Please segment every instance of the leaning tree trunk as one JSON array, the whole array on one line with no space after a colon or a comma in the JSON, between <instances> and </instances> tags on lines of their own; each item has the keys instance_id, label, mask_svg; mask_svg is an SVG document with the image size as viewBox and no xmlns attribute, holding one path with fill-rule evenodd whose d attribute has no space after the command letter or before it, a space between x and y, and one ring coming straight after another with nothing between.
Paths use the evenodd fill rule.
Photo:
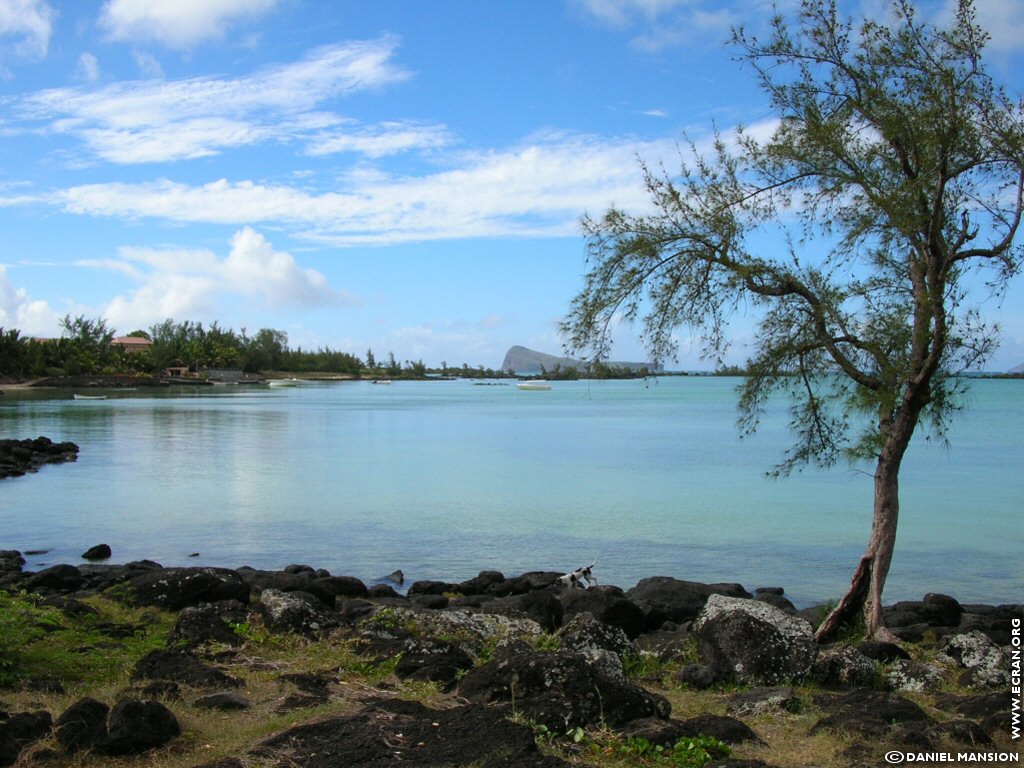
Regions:
<instances>
[{"instance_id":1,"label":"leaning tree trunk","mask_svg":"<svg viewBox=\"0 0 1024 768\"><path fill-rule=\"evenodd\" d=\"M892 642L898 640L884 625L882 614L882 593L894 551L899 513L899 492L898 476L901 463L910 435L904 440L895 440L890 437L879 456L874 479L874 512L871 534L867 548L856 569L849 589L837 606L820 625L814 637L821 643L833 637L842 626L855 624L857 614L863 611L867 638Z\"/></svg>"}]
</instances>

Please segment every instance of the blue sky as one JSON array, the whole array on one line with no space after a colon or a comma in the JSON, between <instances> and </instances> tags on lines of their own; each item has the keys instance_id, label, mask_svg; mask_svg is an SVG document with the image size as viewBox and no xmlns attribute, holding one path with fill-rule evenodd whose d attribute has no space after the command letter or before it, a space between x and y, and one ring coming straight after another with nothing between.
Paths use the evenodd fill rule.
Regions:
<instances>
[{"instance_id":1,"label":"blue sky","mask_svg":"<svg viewBox=\"0 0 1024 768\"><path fill-rule=\"evenodd\" d=\"M425 362L498 366L513 343L559 354L557 325L581 285L585 265L579 217L616 205L640 211L645 199L637 158L672 163L681 138L705 139L713 126L771 126L766 100L723 42L734 24L759 29L771 14L771 4L747 0L335 0L0 0L0 326L39 336L57 335L64 314L102 316L121 334L171 318L246 329L285 329L293 346L319 346ZM993 31L989 65L1015 95L1021 93L1024 0L982 0L981 22ZM988 303L985 314L1003 325L1003 347L989 367L1001 370L1024 362L1024 299L1019 278L1002 304ZM709 368L681 330L679 369ZM633 331L621 329L614 358L643 359ZM751 321L736 319L734 362L742 361ZM865 0L847 7L853 13L879 13L880 0ZM947 0L934 0L922 8L936 18L949 11Z\"/></svg>"}]
</instances>

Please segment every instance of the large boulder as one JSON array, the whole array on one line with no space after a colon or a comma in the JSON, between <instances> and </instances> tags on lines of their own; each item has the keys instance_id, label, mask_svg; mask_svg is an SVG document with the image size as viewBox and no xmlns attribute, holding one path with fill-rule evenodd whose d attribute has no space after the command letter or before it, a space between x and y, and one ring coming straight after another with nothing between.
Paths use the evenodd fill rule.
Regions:
<instances>
[{"instance_id":1,"label":"large boulder","mask_svg":"<svg viewBox=\"0 0 1024 768\"><path fill-rule=\"evenodd\" d=\"M639 654L638 649L620 628L600 623L588 612L577 615L559 630L560 649L582 654L598 669L606 676L621 680L625 680L624 665L626 660Z\"/></svg>"},{"instance_id":2,"label":"large boulder","mask_svg":"<svg viewBox=\"0 0 1024 768\"><path fill-rule=\"evenodd\" d=\"M456 585L456 591L463 595L486 595L490 590L501 591L499 586L507 582L502 572L488 570L490 571L481 571L476 577L462 582Z\"/></svg>"},{"instance_id":3,"label":"large boulder","mask_svg":"<svg viewBox=\"0 0 1024 768\"><path fill-rule=\"evenodd\" d=\"M250 587L236 571L222 568L198 567L194 568L172 568L146 572L131 579L127 584L116 587L113 595L133 605L158 607L173 611L203 603L212 603L223 600L237 600L243 603L249 603Z\"/></svg>"},{"instance_id":4,"label":"large boulder","mask_svg":"<svg viewBox=\"0 0 1024 768\"><path fill-rule=\"evenodd\" d=\"M910 659L897 659L885 668L882 679L886 687L896 692L911 692L918 693L936 690L941 687L944 681L943 671L933 665Z\"/></svg>"},{"instance_id":5,"label":"large boulder","mask_svg":"<svg viewBox=\"0 0 1024 768\"><path fill-rule=\"evenodd\" d=\"M553 633L562 625L564 613L563 605L551 590L543 589L491 600L483 604L479 610L484 613L495 614L513 618L524 618L536 621L546 632Z\"/></svg>"},{"instance_id":6,"label":"large boulder","mask_svg":"<svg viewBox=\"0 0 1024 768\"><path fill-rule=\"evenodd\" d=\"M103 591L143 574L164 570L161 565L153 561L145 560L119 564L84 563L76 567L82 576L81 590Z\"/></svg>"},{"instance_id":7,"label":"large boulder","mask_svg":"<svg viewBox=\"0 0 1024 768\"><path fill-rule=\"evenodd\" d=\"M132 674L132 680L137 682L146 680L169 681L194 687L239 687L241 682L212 667L208 666L187 651L157 650L149 653L137 662Z\"/></svg>"},{"instance_id":8,"label":"large boulder","mask_svg":"<svg viewBox=\"0 0 1024 768\"><path fill-rule=\"evenodd\" d=\"M716 594L740 598L752 597L739 584L706 584L675 579L670 577L651 577L642 580L634 587L626 592L625 596L641 608L645 615L647 631L656 630L667 621L678 624L695 619L709 599L711 595Z\"/></svg>"},{"instance_id":9,"label":"large boulder","mask_svg":"<svg viewBox=\"0 0 1024 768\"><path fill-rule=\"evenodd\" d=\"M82 586L82 575L76 567L65 564L59 564L44 569L26 577L22 583L22 588L29 592L49 592L68 593L77 591Z\"/></svg>"},{"instance_id":10,"label":"large boulder","mask_svg":"<svg viewBox=\"0 0 1024 768\"><path fill-rule=\"evenodd\" d=\"M961 678L961 684L979 687L1003 687L1009 685L1010 679L1009 655L986 635L979 631L974 630L965 634L959 634L948 638L942 654L965 671Z\"/></svg>"},{"instance_id":11,"label":"large boulder","mask_svg":"<svg viewBox=\"0 0 1024 768\"><path fill-rule=\"evenodd\" d=\"M54 729L57 741L66 752L72 753L88 749L95 749L104 742L107 736L107 719L110 709L108 705L92 698L86 697L69 706L55 722Z\"/></svg>"},{"instance_id":12,"label":"large boulder","mask_svg":"<svg viewBox=\"0 0 1024 768\"><path fill-rule=\"evenodd\" d=\"M871 737L885 736L899 726L909 726L922 730L935 723L916 703L896 694L857 689L841 697L828 705L832 713L821 719L811 730L812 735L823 729L845 733L851 732Z\"/></svg>"},{"instance_id":13,"label":"large boulder","mask_svg":"<svg viewBox=\"0 0 1024 768\"><path fill-rule=\"evenodd\" d=\"M515 640L531 641L542 633L541 627L534 620L518 617L509 617L497 614L472 613L464 610L436 611L425 611L399 606L374 607L367 616L358 621L357 626L363 635L394 638L398 636L397 629L406 626L414 626L418 634L437 637L456 637L467 652L480 656L500 643Z\"/></svg>"},{"instance_id":14,"label":"large boulder","mask_svg":"<svg viewBox=\"0 0 1024 768\"><path fill-rule=\"evenodd\" d=\"M300 592L283 592L272 589L264 589L260 596L260 610L267 628L272 632L285 633L290 632L307 635L314 635L322 633L341 624L341 617L336 613L325 608L319 600L308 593Z\"/></svg>"},{"instance_id":15,"label":"large boulder","mask_svg":"<svg viewBox=\"0 0 1024 768\"><path fill-rule=\"evenodd\" d=\"M563 574L559 572L547 571L533 571L524 573L505 582L493 585L488 589L488 593L504 595L511 594L515 595L537 590L545 590L555 586Z\"/></svg>"},{"instance_id":16,"label":"large boulder","mask_svg":"<svg viewBox=\"0 0 1024 768\"><path fill-rule=\"evenodd\" d=\"M451 641L420 637L407 640L395 669L395 674L402 679L437 682L446 688L452 686L462 673L474 666L473 658L459 645Z\"/></svg>"},{"instance_id":17,"label":"large boulder","mask_svg":"<svg viewBox=\"0 0 1024 768\"><path fill-rule=\"evenodd\" d=\"M936 593L929 593L920 601L903 601L883 608L883 618L887 626L895 628L905 628L923 624L929 627L957 627L964 609L953 597Z\"/></svg>"},{"instance_id":18,"label":"large boulder","mask_svg":"<svg viewBox=\"0 0 1024 768\"><path fill-rule=\"evenodd\" d=\"M774 685L802 680L810 670L819 650L809 623L762 602L713 594L692 626L698 645L698 654L702 662L711 668L719 679L746 685Z\"/></svg>"},{"instance_id":19,"label":"large boulder","mask_svg":"<svg viewBox=\"0 0 1024 768\"><path fill-rule=\"evenodd\" d=\"M534 733L527 725L507 719L504 712L473 705L442 709L430 709L417 702L392 699L372 702L359 712L322 718L293 727L269 737L250 751L253 761L245 760L244 765L281 764L281 755L286 755L288 764L299 766L336 766L376 768L394 765L422 768L433 766L483 766L499 768L568 768L569 764L558 757L542 754L538 749Z\"/></svg>"},{"instance_id":20,"label":"large boulder","mask_svg":"<svg viewBox=\"0 0 1024 768\"><path fill-rule=\"evenodd\" d=\"M264 590L271 589L283 592L296 592L300 591L315 595L327 608L333 608L335 604L335 593L321 585L316 584L317 580L312 571L289 572L285 571L267 571L244 568L238 570L239 575L250 587L252 591L251 597L254 601Z\"/></svg>"},{"instance_id":21,"label":"large boulder","mask_svg":"<svg viewBox=\"0 0 1024 768\"><path fill-rule=\"evenodd\" d=\"M741 744L747 742L761 743L760 738L743 722L733 717L709 714L705 714L684 720L661 720L654 718L645 718L634 721L621 731L624 736L643 739L666 750L671 750L679 740L685 738L710 737L727 744ZM729 753L725 750L720 756L725 757Z\"/></svg>"},{"instance_id":22,"label":"large boulder","mask_svg":"<svg viewBox=\"0 0 1024 768\"><path fill-rule=\"evenodd\" d=\"M600 622L620 628L630 639L634 639L644 632L646 625L646 617L643 610L635 603L625 597L621 589L613 586L599 586L586 589L574 589L563 591L559 596L564 612L563 620L567 621L577 614L588 613Z\"/></svg>"},{"instance_id":23,"label":"large boulder","mask_svg":"<svg viewBox=\"0 0 1024 768\"><path fill-rule=\"evenodd\" d=\"M313 580L311 585L313 589L307 591L321 590L335 597L354 598L366 598L369 593L366 584L361 580L352 576L329 576Z\"/></svg>"},{"instance_id":24,"label":"large boulder","mask_svg":"<svg viewBox=\"0 0 1024 768\"><path fill-rule=\"evenodd\" d=\"M599 724L617 727L640 717L668 718L671 710L669 703L663 697L650 693L639 687L608 678L595 669L582 654L561 651L554 653L522 652L508 654L468 672L459 683L458 692L464 699L479 704L504 704L509 709L514 708L517 714L557 732Z\"/></svg>"},{"instance_id":25,"label":"large boulder","mask_svg":"<svg viewBox=\"0 0 1024 768\"><path fill-rule=\"evenodd\" d=\"M116 755L124 755L141 753L168 743L181 733L180 725L172 712L165 706L157 701L129 699L117 702L110 712L107 719L107 735L99 750L105 754Z\"/></svg>"},{"instance_id":26,"label":"large boulder","mask_svg":"<svg viewBox=\"0 0 1024 768\"><path fill-rule=\"evenodd\" d=\"M845 688L856 687L873 687L878 677L876 662L850 646L836 646L821 652L812 667L811 676L816 682L826 686Z\"/></svg>"},{"instance_id":27,"label":"large boulder","mask_svg":"<svg viewBox=\"0 0 1024 768\"><path fill-rule=\"evenodd\" d=\"M109 559L112 555L111 547L107 544L103 543L91 547L81 554L81 558L89 561L104 560Z\"/></svg>"},{"instance_id":28,"label":"large boulder","mask_svg":"<svg viewBox=\"0 0 1024 768\"><path fill-rule=\"evenodd\" d=\"M194 648L209 642L222 643L231 646L241 645L242 638L233 627L247 621L247 608L233 599L212 604L208 603L186 608L180 612L167 640L168 646Z\"/></svg>"},{"instance_id":29,"label":"large boulder","mask_svg":"<svg viewBox=\"0 0 1024 768\"><path fill-rule=\"evenodd\" d=\"M49 712L43 711L17 713L0 720L0 766L9 766L14 765L23 749L48 735L52 727L52 718Z\"/></svg>"}]
</instances>

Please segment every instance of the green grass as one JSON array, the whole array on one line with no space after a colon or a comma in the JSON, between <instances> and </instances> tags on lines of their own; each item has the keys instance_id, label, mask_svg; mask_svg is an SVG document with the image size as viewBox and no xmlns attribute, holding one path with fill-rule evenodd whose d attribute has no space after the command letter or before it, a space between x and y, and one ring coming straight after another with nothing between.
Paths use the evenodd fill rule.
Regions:
<instances>
[{"instance_id":1,"label":"green grass","mask_svg":"<svg viewBox=\"0 0 1024 768\"><path fill-rule=\"evenodd\" d=\"M57 608L42 604L37 597L22 593L14 594L0 591L0 685L10 687L27 680L54 679L69 687L84 688L109 684L123 677L136 661L150 651L164 646L174 619L173 615L150 610L132 610L104 600L91 600L88 604L96 611L73 619Z\"/></svg>"},{"instance_id":2,"label":"green grass","mask_svg":"<svg viewBox=\"0 0 1024 768\"><path fill-rule=\"evenodd\" d=\"M400 680L393 672L400 656L374 660L360 653L357 635L344 628L320 639L268 632L255 612L249 621L234 626L242 646L210 645L201 654L244 684L244 695L254 703L249 711L211 714L190 706L195 691L185 690L181 699L165 700L181 724L184 734L165 748L141 758L107 758L85 754L61 757L70 768L187 768L221 757L244 755L259 739L317 717L357 713L366 702L383 696L410 699L438 709L461 704L456 693L444 693L437 684ZM8 711L47 709L55 717L85 694L110 704L124 695L137 660L154 649L165 647L176 615L150 609L132 609L98 596L84 601L92 611L72 618L33 595L0 592L0 693ZM569 764L597 768L699 768L727 753L722 745L707 738L683 739L671 747L658 746L640 738L629 738L602 726L556 733L535 724L523 723L532 727L541 751L559 756ZM781 712L742 718L764 741L733 746L732 757L759 760L785 768L842 768L850 763L846 750L864 742L854 735L809 731L824 713L815 700L826 691L805 682L794 688L805 706L798 712ZM647 653L628 658L624 666L630 681L666 697L677 720L704 714L726 714L736 686L726 685L698 691L674 681L674 672L696 652L691 646L667 662ZM320 675L328 684L328 697L314 707L284 712L279 705L297 690L284 676L297 673ZM371 627L422 633L414 620L404 613L384 609L368 621ZM906 694L938 719L948 718L934 693ZM531 641L535 649L549 651L558 648L557 636L539 635ZM477 650L477 663L486 663L499 639L493 638ZM937 651L920 645L911 649L916 660L933 661ZM63 692L29 684L58 681ZM52 737L32 749L56 749ZM253 768L264 768L254 759Z\"/></svg>"}]
</instances>

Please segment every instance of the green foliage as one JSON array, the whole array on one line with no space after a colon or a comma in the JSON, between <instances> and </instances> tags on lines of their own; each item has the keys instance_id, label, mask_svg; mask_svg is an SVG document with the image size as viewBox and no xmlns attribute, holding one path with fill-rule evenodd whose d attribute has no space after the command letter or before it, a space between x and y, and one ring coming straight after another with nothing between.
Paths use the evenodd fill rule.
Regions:
<instances>
[{"instance_id":1,"label":"green foliage","mask_svg":"<svg viewBox=\"0 0 1024 768\"><path fill-rule=\"evenodd\" d=\"M792 28L784 14L775 15L765 39L736 29L732 40L741 61L753 71L778 120L764 140L740 128L731 136L716 135L708 153L691 141L676 172L643 166L650 212L635 214L613 208L598 218L584 218L590 269L562 327L572 351L607 360L614 325L639 321L650 359L659 362L676 354L679 327L693 328L703 341L702 353L721 364L729 344L728 323L739 308L753 307L759 327L739 397L741 431L753 433L770 406L787 402L793 444L771 474L784 475L808 465L828 467L841 460L875 462L874 528L858 572L866 574L866 590L852 590L842 610L867 609L867 632L873 636L882 630L881 597L896 542L899 474L905 452L919 427L942 440L963 399L963 372L979 367L994 350L999 334L981 319L981 304L1004 292L1019 270L1024 249L1017 241L1024 205L1024 102L1010 98L981 63L988 35L976 25L972 0L961 0L948 29L919 21L910 0L890 0L885 23L841 19L836 0L802 0ZM839 617L833 615L820 630L828 636Z\"/></svg>"},{"instance_id":2,"label":"green foliage","mask_svg":"<svg viewBox=\"0 0 1024 768\"><path fill-rule=\"evenodd\" d=\"M975 25L972 3L963 1L951 27L942 30L919 21L910 2L893 0L891 24L842 20L833 1L803 0L793 30L779 14L765 40L737 29L732 40L742 61L754 71L780 122L765 141L739 129L735 137L717 136L709 155L691 145L677 173L643 167L653 213L633 215L615 208L585 222L590 270L563 328L574 350L592 350L596 359L607 358L611 326L621 318L639 322L652 360L674 356L678 327L690 326L702 333L704 355L721 361L729 343L726 328L735 309L746 304L757 308L761 324L740 403L743 430L754 430L769 400L779 393L790 399L794 445L778 469L785 472L808 463L828 465L844 457L877 457L887 439L900 448L920 419L941 435L958 400L958 372L978 366L993 349L996 337L968 301L970 287L988 282L977 302L1003 290L1019 268L1022 247L1015 244L1024 203L1017 190L1024 179L1024 108L1000 90L980 61L987 35Z\"/></svg>"},{"instance_id":3,"label":"green foliage","mask_svg":"<svg viewBox=\"0 0 1024 768\"><path fill-rule=\"evenodd\" d=\"M731 753L730 748L718 740L708 736L686 737L682 738L671 748L667 749L644 738L631 736L623 740L614 740L605 745L605 753L609 752L622 756L639 758L645 764L655 766L671 766L675 768L700 768L713 760L717 760L728 757Z\"/></svg>"},{"instance_id":4,"label":"green foliage","mask_svg":"<svg viewBox=\"0 0 1024 768\"><path fill-rule=\"evenodd\" d=\"M138 612L126 610L106 601L95 601L96 612L71 619L56 608L41 604L35 595L0 593L0 685L10 686L22 679L36 677L56 678L67 684L87 686L109 684L120 680L138 659L150 651L164 646L172 621L171 617L148 611L149 620L143 622Z\"/></svg>"},{"instance_id":5,"label":"green foliage","mask_svg":"<svg viewBox=\"0 0 1024 768\"><path fill-rule=\"evenodd\" d=\"M392 676L401 658L401 654L389 658L377 660L365 660L361 659L350 662L345 668L348 672L367 678L372 683L376 684Z\"/></svg>"},{"instance_id":6,"label":"green foliage","mask_svg":"<svg viewBox=\"0 0 1024 768\"><path fill-rule=\"evenodd\" d=\"M546 633L542 633L532 638L531 643L535 650L544 652L549 651L553 652L558 650L562 640L556 635Z\"/></svg>"},{"instance_id":7,"label":"green foliage","mask_svg":"<svg viewBox=\"0 0 1024 768\"><path fill-rule=\"evenodd\" d=\"M669 749L641 737L623 737L604 731L591 736L583 727L572 728L563 733L553 731L545 725L531 721L526 724L532 729L537 743L558 750L561 741L578 745L596 757L627 759L631 764L671 768L701 768L709 762L728 757L732 752L727 745L712 737L702 736L681 738Z\"/></svg>"},{"instance_id":8,"label":"green foliage","mask_svg":"<svg viewBox=\"0 0 1024 768\"><path fill-rule=\"evenodd\" d=\"M623 667L625 674L629 677L644 677L661 674L665 672L667 668L667 664L660 659L655 654L641 652L636 654L628 654L623 657Z\"/></svg>"}]
</instances>

